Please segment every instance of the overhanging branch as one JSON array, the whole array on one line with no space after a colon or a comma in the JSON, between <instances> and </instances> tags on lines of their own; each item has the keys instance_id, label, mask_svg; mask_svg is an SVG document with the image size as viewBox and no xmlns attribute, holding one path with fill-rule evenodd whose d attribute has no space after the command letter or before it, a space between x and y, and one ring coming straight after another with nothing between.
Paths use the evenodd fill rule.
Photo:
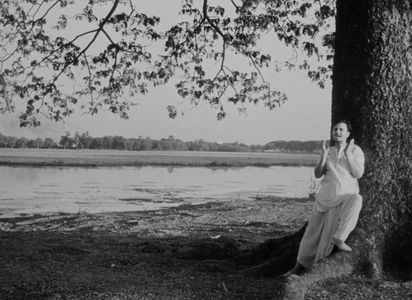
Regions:
<instances>
[{"instance_id":1,"label":"overhanging branch","mask_svg":"<svg viewBox=\"0 0 412 300\"><path fill-rule=\"evenodd\" d=\"M82 56L90 47L96 40L98 36L103 30L103 28L107 23L112 16L116 9L120 1L121 0L115 0L111 9L104 19L101 21L98 28L94 30L95 34L88 44L80 51L78 55L75 56L71 61L67 62L66 63L63 68L59 73L54 79L52 83L54 84L58 79L65 71L71 63L78 60L80 56Z\"/></svg>"},{"instance_id":2,"label":"overhanging branch","mask_svg":"<svg viewBox=\"0 0 412 300\"><path fill-rule=\"evenodd\" d=\"M41 20L45 18L50 11L59 3L61 3L61 0L58 0L50 6L42 16L37 19L32 21L34 23L36 23ZM40 9L41 6L44 2L43 0L42 4L40 5L38 9ZM35 14L39 11L35 11L37 12L33 15L34 18Z\"/></svg>"}]
</instances>

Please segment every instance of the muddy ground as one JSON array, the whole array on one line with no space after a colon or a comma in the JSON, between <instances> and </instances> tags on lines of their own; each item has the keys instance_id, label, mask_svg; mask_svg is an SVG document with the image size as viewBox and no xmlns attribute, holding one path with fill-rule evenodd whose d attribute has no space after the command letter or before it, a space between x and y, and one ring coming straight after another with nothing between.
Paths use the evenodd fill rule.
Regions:
<instances>
[{"instance_id":1,"label":"muddy ground","mask_svg":"<svg viewBox=\"0 0 412 300\"><path fill-rule=\"evenodd\" d=\"M310 211L311 203L306 199L265 198L246 201L238 201L197 205L188 205L157 211L117 213L40 216L23 216L16 219L0 219L0 299L275 299L278 292L275 278L256 278L247 273L247 262L228 263L229 258L247 252L269 238L280 237L295 231L304 224ZM319 284L310 289L306 299L411 299L412 287L401 283L388 283L373 281L355 276Z\"/></svg>"}]
</instances>

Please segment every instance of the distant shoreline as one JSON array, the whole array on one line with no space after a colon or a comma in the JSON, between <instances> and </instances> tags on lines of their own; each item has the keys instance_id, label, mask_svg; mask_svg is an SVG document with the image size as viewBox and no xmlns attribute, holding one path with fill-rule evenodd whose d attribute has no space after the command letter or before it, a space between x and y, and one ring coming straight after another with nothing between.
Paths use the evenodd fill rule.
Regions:
<instances>
[{"instance_id":1,"label":"distant shoreline","mask_svg":"<svg viewBox=\"0 0 412 300\"><path fill-rule=\"evenodd\" d=\"M290 153L268 152L215 152L181 151L133 151L111 150L74 150L52 149L18 149L0 148L0 166L45 167L121 167L132 166L139 167L143 166L208 167L245 167L250 166L259 167L282 166L314 166L318 159L318 154L308 153Z\"/></svg>"}]
</instances>

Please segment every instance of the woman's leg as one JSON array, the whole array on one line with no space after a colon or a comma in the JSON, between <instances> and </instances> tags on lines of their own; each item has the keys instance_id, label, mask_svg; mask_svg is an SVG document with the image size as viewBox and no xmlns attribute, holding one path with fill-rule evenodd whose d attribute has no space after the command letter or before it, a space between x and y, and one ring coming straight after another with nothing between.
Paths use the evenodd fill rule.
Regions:
<instances>
[{"instance_id":1,"label":"woman's leg","mask_svg":"<svg viewBox=\"0 0 412 300\"><path fill-rule=\"evenodd\" d=\"M296 263L294 267L282 276L287 277L292 275L299 274L306 268L308 268L314 263L316 258L317 248L321 235L321 229L323 226L323 220L325 213L323 212L317 212L314 205L310 218L303 237L302 238L300 245Z\"/></svg>"},{"instance_id":2,"label":"woman's leg","mask_svg":"<svg viewBox=\"0 0 412 300\"><path fill-rule=\"evenodd\" d=\"M316 255L323 228L324 218L326 213L317 211L315 208L312 211L308 224L303 237L300 244L297 260L299 264L306 268L310 267L314 262L315 264Z\"/></svg>"},{"instance_id":3,"label":"woman's leg","mask_svg":"<svg viewBox=\"0 0 412 300\"><path fill-rule=\"evenodd\" d=\"M344 196L347 198L342 201L341 206L339 213L339 223L338 228L333 237L336 240L344 242L355 227L357 223L359 215L362 205L362 197L358 194L348 194Z\"/></svg>"}]
</instances>

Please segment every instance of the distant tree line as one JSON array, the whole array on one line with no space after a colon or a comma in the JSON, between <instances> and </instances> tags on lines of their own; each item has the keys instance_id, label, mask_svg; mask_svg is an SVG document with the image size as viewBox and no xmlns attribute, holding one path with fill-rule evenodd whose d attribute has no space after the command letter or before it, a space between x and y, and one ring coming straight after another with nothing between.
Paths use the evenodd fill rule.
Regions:
<instances>
[{"instance_id":1,"label":"distant tree line","mask_svg":"<svg viewBox=\"0 0 412 300\"><path fill-rule=\"evenodd\" d=\"M303 141L299 141L294 140L290 141L274 141L270 142L263 146L263 150L269 151L280 152L316 152L320 149L323 142L323 141L319 140Z\"/></svg>"},{"instance_id":2,"label":"distant tree line","mask_svg":"<svg viewBox=\"0 0 412 300\"><path fill-rule=\"evenodd\" d=\"M12 136L6 136L0 133L0 148L57 148L58 144L51 138L44 138L29 139L25 137L21 137L19 138Z\"/></svg>"},{"instance_id":3,"label":"distant tree line","mask_svg":"<svg viewBox=\"0 0 412 300\"><path fill-rule=\"evenodd\" d=\"M276 141L270 142L264 145L247 145L239 142L227 143L208 142L201 139L193 141L184 141L174 138L171 134L168 138L154 139L148 137L126 138L122 136L113 136L93 137L87 132L80 133L76 131L74 134L68 132L60 138L59 143L50 138L42 138L30 139L23 137L18 138L13 136L7 136L0 133L0 148L44 148L49 149L53 148L68 149L92 149L142 151L167 151L171 150L178 151L204 151L227 152L307 152L309 153L316 152L320 149L322 141Z\"/></svg>"}]
</instances>

